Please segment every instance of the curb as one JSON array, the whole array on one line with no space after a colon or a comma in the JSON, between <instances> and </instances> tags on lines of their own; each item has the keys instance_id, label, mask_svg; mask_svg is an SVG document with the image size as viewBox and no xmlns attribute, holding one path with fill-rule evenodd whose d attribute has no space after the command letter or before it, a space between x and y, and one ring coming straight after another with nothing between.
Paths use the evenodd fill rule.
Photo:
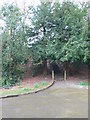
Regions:
<instances>
[{"instance_id":1,"label":"curb","mask_svg":"<svg viewBox=\"0 0 90 120\"><path fill-rule=\"evenodd\" d=\"M52 86L55 82L56 81L52 81L49 85L41 89L39 89L35 91L30 92L22 94L17 94L4 96L0 97L0 99L5 98L16 97L25 95L37 93L41 91L45 90Z\"/></svg>"}]
</instances>

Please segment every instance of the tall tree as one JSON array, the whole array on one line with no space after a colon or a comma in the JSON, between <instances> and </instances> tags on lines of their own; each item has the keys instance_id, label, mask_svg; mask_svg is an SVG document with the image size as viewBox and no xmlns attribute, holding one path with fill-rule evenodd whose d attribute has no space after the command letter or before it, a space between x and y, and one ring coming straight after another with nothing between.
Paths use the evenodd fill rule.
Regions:
<instances>
[{"instance_id":1,"label":"tall tree","mask_svg":"<svg viewBox=\"0 0 90 120\"><path fill-rule=\"evenodd\" d=\"M86 17L87 11L86 7L82 9L83 8L80 8L75 4L71 2L63 2L61 6L59 3L55 3L55 8L53 14L54 19L56 27L55 27L53 31L54 31L55 41L57 42L55 42L56 54L55 53L56 58L58 61L62 61L64 65L64 80L68 79L67 78L67 72L68 66L68 62L72 62L77 61L83 59L82 57L84 54L83 55L85 48L86 42L84 41L86 41L85 34L83 35L84 26L83 21L86 23L86 21L84 19L85 15ZM85 44L81 45L83 44L80 44L84 42Z\"/></svg>"},{"instance_id":2,"label":"tall tree","mask_svg":"<svg viewBox=\"0 0 90 120\"><path fill-rule=\"evenodd\" d=\"M52 22L51 23L52 18L51 20L52 16L52 3L44 2L40 2L42 3L35 8L31 7L30 11L31 9L33 16L33 17L31 21L30 32L29 36L31 44L32 42L34 43L31 48L32 58L34 62L42 62L43 66L43 70L44 74L47 74L47 54L46 49L47 51L47 47L48 41L52 38L50 37Z\"/></svg>"},{"instance_id":3,"label":"tall tree","mask_svg":"<svg viewBox=\"0 0 90 120\"><path fill-rule=\"evenodd\" d=\"M43 61L44 70L46 69L47 59L48 59L51 61L55 61L62 62L64 67L64 80L68 79L67 78L67 74L68 64L70 62L72 63L79 60L83 61L83 56L85 61L86 58L85 57L88 53L86 42L87 37L88 36L84 33L87 32L87 21L86 16L87 12L87 8L88 7L84 6L80 8L78 5L71 2L64 2L61 4L57 2L53 3L45 3L41 2L41 3L35 10L32 6L31 10L33 15L32 22L30 29L29 35L31 43L33 42L33 45L31 45L32 57L34 61L39 62ZM84 55L84 51L86 51L85 53Z\"/></svg>"},{"instance_id":4,"label":"tall tree","mask_svg":"<svg viewBox=\"0 0 90 120\"><path fill-rule=\"evenodd\" d=\"M9 4L11 5L4 5L1 10L2 21L3 19L5 23L5 27L2 34L2 61L3 59L2 64L2 72L3 80L3 84L12 84L19 80L21 76L22 70L20 69L21 67L20 65L24 63L24 62L27 58L26 57L26 42L25 33L24 29L23 29L25 25L24 24L22 21L22 16L23 18L22 14L17 6L13 4ZM19 64L19 68L18 66Z\"/></svg>"}]
</instances>

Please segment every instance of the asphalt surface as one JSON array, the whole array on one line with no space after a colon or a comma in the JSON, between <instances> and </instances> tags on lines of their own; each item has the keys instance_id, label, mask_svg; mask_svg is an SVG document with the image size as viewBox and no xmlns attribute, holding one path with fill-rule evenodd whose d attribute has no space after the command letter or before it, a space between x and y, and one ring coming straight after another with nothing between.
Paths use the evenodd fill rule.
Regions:
<instances>
[{"instance_id":1,"label":"asphalt surface","mask_svg":"<svg viewBox=\"0 0 90 120\"><path fill-rule=\"evenodd\" d=\"M38 93L21 96L20 97L6 98L1 101L0 102L0 106L2 101L2 117L5 118L88 118L88 90L86 89L77 88L67 87L60 87L60 82L56 82L53 86L46 90L42 91Z\"/></svg>"}]
</instances>

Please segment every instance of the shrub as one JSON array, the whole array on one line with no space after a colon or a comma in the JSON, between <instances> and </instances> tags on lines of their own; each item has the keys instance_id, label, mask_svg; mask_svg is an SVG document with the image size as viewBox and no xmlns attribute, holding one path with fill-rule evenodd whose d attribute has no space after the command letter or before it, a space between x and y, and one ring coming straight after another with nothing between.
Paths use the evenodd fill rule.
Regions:
<instances>
[{"instance_id":1,"label":"shrub","mask_svg":"<svg viewBox=\"0 0 90 120\"><path fill-rule=\"evenodd\" d=\"M36 82L34 85L34 88L38 88L39 86L38 82L37 84Z\"/></svg>"},{"instance_id":2,"label":"shrub","mask_svg":"<svg viewBox=\"0 0 90 120\"><path fill-rule=\"evenodd\" d=\"M41 83L42 87L43 86L47 85L47 82L43 81Z\"/></svg>"},{"instance_id":3,"label":"shrub","mask_svg":"<svg viewBox=\"0 0 90 120\"><path fill-rule=\"evenodd\" d=\"M31 69L32 71L32 75L33 77L37 75L39 73L40 73L42 66L43 65L39 64L37 65L32 65Z\"/></svg>"},{"instance_id":4,"label":"shrub","mask_svg":"<svg viewBox=\"0 0 90 120\"><path fill-rule=\"evenodd\" d=\"M3 68L2 75L2 86L6 85L9 86L15 85L18 81L19 83L21 78L22 80L24 72L22 69L23 68L12 67L10 71L9 72L9 68L5 69L7 68Z\"/></svg>"},{"instance_id":5,"label":"shrub","mask_svg":"<svg viewBox=\"0 0 90 120\"><path fill-rule=\"evenodd\" d=\"M22 89L25 91L29 91L29 89L27 88Z\"/></svg>"}]
</instances>

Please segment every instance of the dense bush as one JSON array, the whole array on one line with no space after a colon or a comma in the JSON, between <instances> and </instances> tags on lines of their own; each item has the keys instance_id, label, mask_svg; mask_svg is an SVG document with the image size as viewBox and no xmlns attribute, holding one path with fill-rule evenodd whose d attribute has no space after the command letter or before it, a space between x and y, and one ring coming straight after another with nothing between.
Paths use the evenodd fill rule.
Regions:
<instances>
[{"instance_id":1,"label":"dense bush","mask_svg":"<svg viewBox=\"0 0 90 120\"><path fill-rule=\"evenodd\" d=\"M12 5L7 5L3 6L0 12L1 12L1 15L5 23L5 26L4 27L1 36L2 34L2 79L3 77L2 82L2 86L6 85L9 86L15 84L15 83L20 81L20 80L23 76L24 71L23 70L22 68L23 64L26 64L28 60L27 48L27 44L25 32L25 22L22 18L24 17L21 12L17 6L13 4L14 5L10 4Z\"/></svg>"},{"instance_id":2,"label":"dense bush","mask_svg":"<svg viewBox=\"0 0 90 120\"><path fill-rule=\"evenodd\" d=\"M38 73L40 74L41 72L42 74L42 64L37 64L39 65L32 65L31 67L32 75L33 77L39 74Z\"/></svg>"}]
</instances>

